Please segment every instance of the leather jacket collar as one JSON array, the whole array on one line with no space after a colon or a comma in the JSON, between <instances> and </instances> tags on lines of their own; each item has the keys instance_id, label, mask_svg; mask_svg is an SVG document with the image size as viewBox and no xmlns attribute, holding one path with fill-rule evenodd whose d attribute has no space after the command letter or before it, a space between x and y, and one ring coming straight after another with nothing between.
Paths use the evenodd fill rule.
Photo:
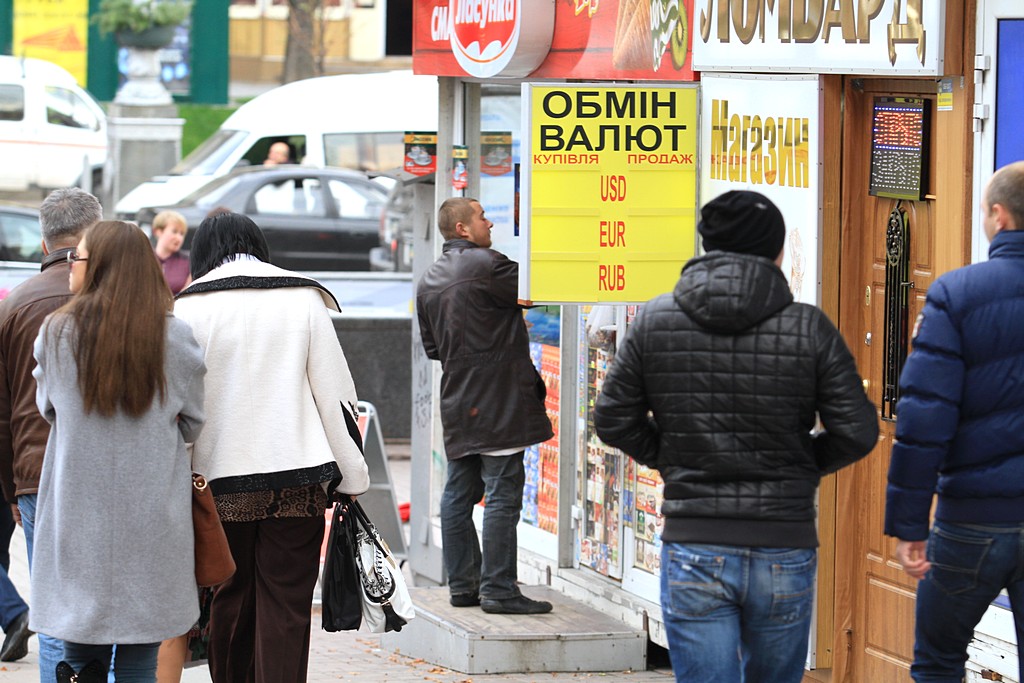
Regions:
<instances>
[{"instance_id":1,"label":"leather jacket collar","mask_svg":"<svg viewBox=\"0 0 1024 683\"><path fill-rule=\"evenodd\" d=\"M56 263L67 263L67 254L74 249L66 247L54 250L44 256L41 262L41 271L45 270Z\"/></svg>"}]
</instances>

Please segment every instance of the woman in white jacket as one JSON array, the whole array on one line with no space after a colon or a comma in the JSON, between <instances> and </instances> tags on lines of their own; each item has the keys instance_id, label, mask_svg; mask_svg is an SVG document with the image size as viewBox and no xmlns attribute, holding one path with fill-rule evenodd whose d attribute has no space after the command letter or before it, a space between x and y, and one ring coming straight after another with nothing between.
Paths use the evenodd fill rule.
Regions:
<instances>
[{"instance_id":1,"label":"woman in white jacket","mask_svg":"<svg viewBox=\"0 0 1024 683\"><path fill-rule=\"evenodd\" d=\"M212 602L209 651L210 671L214 682L302 683L306 680L312 600L329 496L355 496L369 489L369 480L356 422L356 392L328 310L339 310L333 296L314 280L271 265L264 235L250 218L228 212L206 218L196 232L190 255L193 283L178 296L174 314L191 325L206 361L206 426L193 446L193 468L209 480L237 566L235 576L217 588Z\"/></svg>"}]
</instances>

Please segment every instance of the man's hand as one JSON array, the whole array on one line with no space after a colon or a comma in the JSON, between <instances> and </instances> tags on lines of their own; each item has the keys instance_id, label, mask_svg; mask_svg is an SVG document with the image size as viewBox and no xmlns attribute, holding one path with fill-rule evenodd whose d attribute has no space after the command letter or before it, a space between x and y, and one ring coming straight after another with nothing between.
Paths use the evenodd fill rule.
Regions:
<instances>
[{"instance_id":1,"label":"man's hand","mask_svg":"<svg viewBox=\"0 0 1024 683\"><path fill-rule=\"evenodd\" d=\"M15 522L20 526L22 525L20 510L17 504L10 504L12 512L12 516Z\"/></svg>"},{"instance_id":2,"label":"man's hand","mask_svg":"<svg viewBox=\"0 0 1024 683\"><path fill-rule=\"evenodd\" d=\"M909 541L899 540L896 547L896 557L902 566L905 572L912 577L919 580L924 578L931 566L926 557L926 541Z\"/></svg>"}]
</instances>

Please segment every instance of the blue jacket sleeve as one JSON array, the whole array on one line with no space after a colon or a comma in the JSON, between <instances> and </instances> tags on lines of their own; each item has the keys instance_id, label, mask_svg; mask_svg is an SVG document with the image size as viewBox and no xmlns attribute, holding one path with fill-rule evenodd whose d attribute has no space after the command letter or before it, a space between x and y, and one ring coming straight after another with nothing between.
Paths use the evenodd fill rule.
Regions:
<instances>
[{"instance_id":1,"label":"blue jacket sleeve","mask_svg":"<svg viewBox=\"0 0 1024 683\"><path fill-rule=\"evenodd\" d=\"M930 510L940 470L958 428L965 370L962 352L960 324L950 307L948 291L941 279L931 285L912 346L900 379L900 399L897 407L896 442L892 448L886 498L885 533L903 540L918 541L928 538Z\"/></svg>"}]
</instances>

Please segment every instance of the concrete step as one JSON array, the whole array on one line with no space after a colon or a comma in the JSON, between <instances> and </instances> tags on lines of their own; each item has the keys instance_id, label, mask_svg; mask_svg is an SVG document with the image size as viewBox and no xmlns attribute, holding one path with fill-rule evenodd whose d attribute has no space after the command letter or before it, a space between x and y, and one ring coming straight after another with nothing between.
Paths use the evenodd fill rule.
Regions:
<instances>
[{"instance_id":1,"label":"concrete step","mask_svg":"<svg viewBox=\"0 0 1024 683\"><path fill-rule=\"evenodd\" d=\"M409 589L418 614L401 632L383 634L381 642L382 647L453 670L469 674L553 672L584 672L643 671L646 666L647 635L549 588L540 586L523 586L522 593L531 598L553 603L553 612L543 615L500 615L484 613L479 607L455 608L449 604L447 587Z\"/></svg>"}]
</instances>

